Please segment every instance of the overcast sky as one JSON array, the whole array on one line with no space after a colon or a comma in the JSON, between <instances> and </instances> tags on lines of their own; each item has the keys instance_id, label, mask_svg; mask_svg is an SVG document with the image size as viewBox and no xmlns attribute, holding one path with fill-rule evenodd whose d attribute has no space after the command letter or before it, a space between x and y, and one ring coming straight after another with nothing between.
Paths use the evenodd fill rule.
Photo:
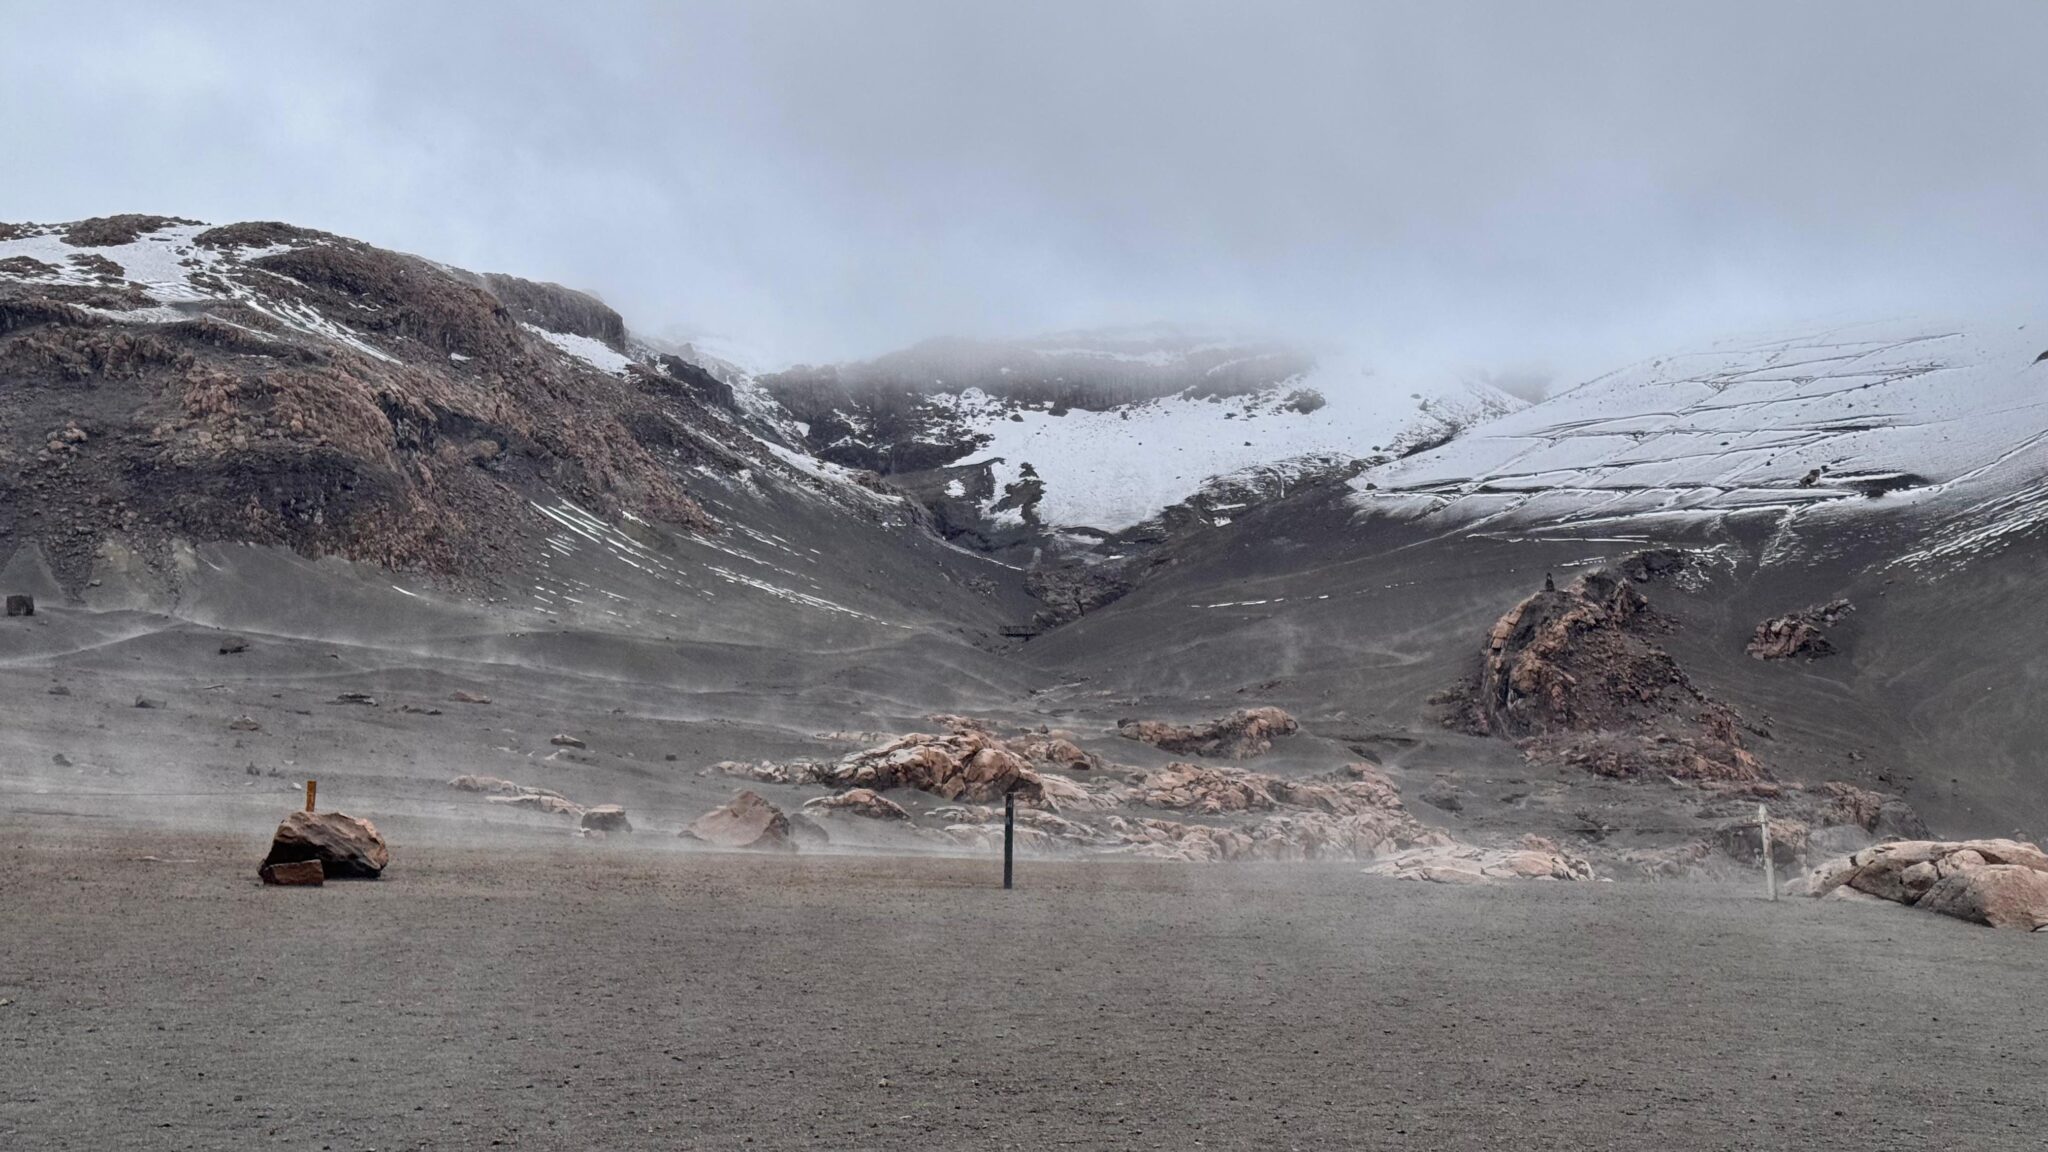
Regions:
<instances>
[{"instance_id":1,"label":"overcast sky","mask_svg":"<svg viewBox=\"0 0 2048 1152\"><path fill-rule=\"evenodd\" d=\"M705 329L785 363L868 355L936 334L1004 334L1166 319L1268 331L1362 350L1395 371L1581 372L1733 330L1822 317L2038 307L2048 286L2048 3L1793 3L1507 3L772 3L144 3L6 0L0 41L0 219L54 221L119 211L290 220L473 268L551 279L599 292L643 331Z\"/></svg>"}]
</instances>

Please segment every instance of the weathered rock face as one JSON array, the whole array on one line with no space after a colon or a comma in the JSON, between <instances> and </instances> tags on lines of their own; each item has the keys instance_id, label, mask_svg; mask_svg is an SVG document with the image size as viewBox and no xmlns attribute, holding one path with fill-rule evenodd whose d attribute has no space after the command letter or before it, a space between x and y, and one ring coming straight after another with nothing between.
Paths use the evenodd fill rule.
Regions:
<instances>
[{"instance_id":1,"label":"weathered rock face","mask_svg":"<svg viewBox=\"0 0 2048 1152\"><path fill-rule=\"evenodd\" d=\"M324 882L324 865L316 859L263 864L259 870L259 876L265 884L279 886L321 886Z\"/></svg>"},{"instance_id":2,"label":"weathered rock face","mask_svg":"<svg viewBox=\"0 0 2048 1152\"><path fill-rule=\"evenodd\" d=\"M1202 725L1184 726L1155 721L1125 721L1119 724L1118 735L1151 745L1169 753L1236 759L1252 758L1271 749L1273 739L1295 733L1300 726L1290 714L1274 706L1247 709Z\"/></svg>"},{"instance_id":3,"label":"weathered rock face","mask_svg":"<svg viewBox=\"0 0 2048 1152\"><path fill-rule=\"evenodd\" d=\"M1646 638L1665 626L1626 578L1602 568L1582 575L1564 589L1546 589L1525 599L1501 618L1490 632L1471 719L1477 731L1518 739L1531 758L1617 777L1654 776L1726 781L1753 781L1765 772L1743 743L1739 715L1696 689L1668 653Z\"/></svg>"},{"instance_id":4,"label":"weathered rock face","mask_svg":"<svg viewBox=\"0 0 2048 1152\"><path fill-rule=\"evenodd\" d=\"M1350 764L1333 777L1298 779L1229 768L1210 768L1179 762L1147 775L1130 789L1127 799L1133 804L1211 815L1276 809L1284 807L1310 809L1345 817L1375 811L1403 811L1397 790L1370 765Z\"/></svg>"},{"instance_id":5,"label":"weathered rock face","mask_svg":"<svg viewBox=\"0 0 2048 1152\"><path fill-rule=\"evenodd\" d=\"M337 812L310 813L296 810L278 826L269 852L263 863L267 866L310 860L320 861L327 878L377 878L388 864L389 856L385 841L372 823Z\"/></svg>"},{"instance_id":6,"label":"weathered rock face","mask_svg":"<svg viewBox=\"0 0 2048 1152\"><path fill-rule=\"evenodd\" d=\"M1550 841L1531 835L1512 848L1483 848L1466 845L1443 845L1422 847L1400 852L1370 864L1364 871L1371 875L1446 883L1483 883L1491 881L1539 879L1582 881L1594 879L1592 866L1586 861L1563 851Z\"/></svg>"},{"instance_id":7,"label":"weathered rock face","mask_svg":"<svg viewBox=\"0 0 2048 1152\"><path fill-rule=\"evenodd\" d=\"M1832 654L1836 650L1823 629L1836 623L1854 608L1847 599L1838 599L1825 604L1766 620L1758 625L1746 650L1752 657L1762 660L1788 659L1801 656L1814 659Z\"/></svg>"},{"instance_id":8,"label":"weathered rock face","mask_svg":"<svg viewBox=\"0 0 2048 1152\"><path fill-rule=\"evenodd\" d=\"M811 799L802 806L804 811L822 814L858 816L878 820L906 821L910 819L909 813L899 805L871 789L857 788L829 796Z\"/></svg>"},{"instance_id":9,"label":"weathered rock face","mask_svg":"<svg viewBox=\"0 0 2048 1152\"><path fill-rule=\"evenodd\" d=\"M1041 779L1024 758L983 732L957 731L947 735L910 734L873 749L858 752L834 764L817 767L816 781L837 786L879 789L910 787L949 799L979 802L997 799L1010 792L1029 802L1042 796Z\"/></svg>"},{"instance_id":10,"label":"weathered rock face","mask_svg":"<svg viewBox=\"0 0 2048 1152\"><path fill-rule=\"evenodd\" d=\"M1997 928L2014 928L2032 931L2048 926L2048 872L2012 864L1986 864L1971 868L1963 868L1936 879L1916 903L1917 907Z\"/></svg>"},{"instance_id":11,"label":"weathered rock face","mask_svg":"<svg viewBox=\"0 0 2048 1152\"><path fill-rule=\"evenodd\" d=\"M586 813L582 807L557 794L540 791L527 791L506 795L491 796L487 800L493 804L529 809L547 814L564 816L573 819L579 819Z\"/></svg>"},{"instance_id":12,"label":"weathered rock face","mask_svg":"<svg viewBox=\"0 0 2048 1152\"><path fill-rule=\"evenodd\" d=\"M2013 840L1993 839L1953 842L1896 840L1821 864L1799 883L1807 896L1827 897L1842 888L1991 926L2034 930L2048 925L2048 855L2035 845Z\"/></svg>"},{"instance_id":13,"label":"weathered rock face","mask_svg":"<svg viewBox=\"0 0 2048 1152\"><path fill-rule=\"evenodd\" d=\"M682 830L681 835L726 849L794 850L791 823L786 815L756 793L749 790L740 793L728 804L703 815Z\"/></svg>"},{"instance_id":14,"label":"weathered rock face","mask_svg":"<svg viewBox=\"0 0 2048 1152\"><path fill-rule=\"evenodd\" d=\"M1810 827L1801 821L1774 818L1770 820L1772 862L1778 867L1788 868L1796 864L1807 852L1811 836ZM1727 825L1717 831L1714 837L1716 845L1729 856L1744 862L1762 863L1762 831L1755 821Z\"/></svg>"},{"instance_id":15,"label":"weathered rock face","mask_svg":"<svg viewBox=\"0 0 2048 1152\"><path fill-rule=\"evenodd\" d=\"M619 833L629 833L633 830L622 805L606 804L592 807L583 811L579 819L579 828L586 832Z\"/></svg>"}]
</instances>

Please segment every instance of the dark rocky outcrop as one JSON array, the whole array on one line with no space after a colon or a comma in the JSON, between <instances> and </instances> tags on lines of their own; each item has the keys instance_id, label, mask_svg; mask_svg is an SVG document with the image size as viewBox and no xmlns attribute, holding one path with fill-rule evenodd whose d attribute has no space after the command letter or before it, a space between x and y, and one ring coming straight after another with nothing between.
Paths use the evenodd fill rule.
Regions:
<instances>
[{"instance_id":1,"label":"dark rocky outcrop","mask_svg":"<svg viewBox=\"0 0 2048 1152\"><path fill-rule=\"evenodd\" d=\"M1823 629L1835 624L1854 609L1848 599L1838 599L1824 604L1769 619L1758 625L1746 649L1749 655L1760 660L1789 659L1802 656L1813 660L1834 653L1835 647Z\"/></svg>"},{"instance_id":2,"label":"dark rocky outcrop","mask_svg":"<svg viewBox=\"0 0 2048 1152\"><path fill-rule=\"evenodd\" d=\"M1571 763L1607 776L1663 775L1683 779L1742 781L1761 779L1764 769L1744 745L1739 715L1695 687L1670 655L1649 639L1667 626L1625 576L1604 568L1583 574L1564 588L1536 592L1501 617L1490 633L1469 721L1477 731L1517 739L1532 757L1554 763Z\"/></svg>"}]
</instances>

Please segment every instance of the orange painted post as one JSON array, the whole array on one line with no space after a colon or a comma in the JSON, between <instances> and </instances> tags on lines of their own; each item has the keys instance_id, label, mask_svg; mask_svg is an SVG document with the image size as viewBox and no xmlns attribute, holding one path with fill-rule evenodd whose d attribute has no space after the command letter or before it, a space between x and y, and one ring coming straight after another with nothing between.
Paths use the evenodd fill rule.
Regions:
<instances>
[{"instance_id":1,"label":"orange painted post","mask_svg":"<svg viewBox=\"0 0 2048 1152\"><path fill-rule=\"evenodd\" d=\"M317 780L308 779L305 784L305 811L309 813L314 812L317 787Z\"/></svg>"}]
</instances>

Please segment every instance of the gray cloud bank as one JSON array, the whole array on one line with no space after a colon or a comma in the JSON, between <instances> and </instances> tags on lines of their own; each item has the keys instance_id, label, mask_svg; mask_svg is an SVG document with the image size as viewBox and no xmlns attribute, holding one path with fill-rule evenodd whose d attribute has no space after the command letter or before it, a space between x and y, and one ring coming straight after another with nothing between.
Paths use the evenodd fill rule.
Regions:
<instances>
[{"instance_id":1,"label":"gray cloud bank","mask_svg":"<svg viewBox=\"0 0 2048 1152\"><path fill-rule=\"evenodd\" d=\"M117 211L163 211L216 220L281 217L468 266L557 280L600 292L641 328L718 331L785 362L867 355L938 333L993 335L1165 319L1249 328L1370 350L1392 369L1575 373L1727 330L1820 316L2038 305L2048 284L2048 5L2036 3L1428 3L579 3L118 4L15 2L0 26L0 219L65 219Z\"/></svg>"}]
</instances>

